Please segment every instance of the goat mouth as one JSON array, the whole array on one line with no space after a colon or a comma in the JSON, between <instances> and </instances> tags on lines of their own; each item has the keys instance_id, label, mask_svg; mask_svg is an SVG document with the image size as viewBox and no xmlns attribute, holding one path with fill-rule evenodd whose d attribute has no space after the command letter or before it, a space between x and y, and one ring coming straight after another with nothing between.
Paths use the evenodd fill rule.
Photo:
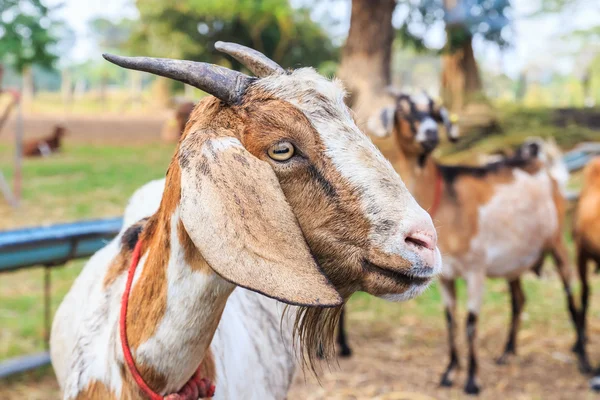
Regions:
<instances>
[{"instance_id":1,"label":"goat mouth","mask_svg":"<svg viewBox=\"0 0 600 400\"><path fill-rule=\"evenodd\" d=\"M420 273L416 275L408 271L404 272L394 270L374 264L366 260L363 263L363 267L365 271L387 277L395 281L396 283L405 285L416 286L428 285L434 277L436 275L432 274L427 276L423 276L424 274Z\"/></svg>"}]
</instances>

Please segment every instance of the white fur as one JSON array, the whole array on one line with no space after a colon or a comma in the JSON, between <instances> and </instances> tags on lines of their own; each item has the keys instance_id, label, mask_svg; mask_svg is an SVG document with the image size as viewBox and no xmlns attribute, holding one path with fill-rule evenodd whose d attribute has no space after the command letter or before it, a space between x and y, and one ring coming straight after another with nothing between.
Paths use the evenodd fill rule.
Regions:
<instances>
[{"instance_id":1,"label":"white fur","mask_svg":"<svg viewBox=\"0 0 600 400\"><path fill-rule=\"evenodd\" d=\"M438 127L437 122L430 117L426 117L420 122L415 139L418 142L423 142L428 139L427 135L427 131L432 130L437 131Z\"/></svg>"}]
</instances>

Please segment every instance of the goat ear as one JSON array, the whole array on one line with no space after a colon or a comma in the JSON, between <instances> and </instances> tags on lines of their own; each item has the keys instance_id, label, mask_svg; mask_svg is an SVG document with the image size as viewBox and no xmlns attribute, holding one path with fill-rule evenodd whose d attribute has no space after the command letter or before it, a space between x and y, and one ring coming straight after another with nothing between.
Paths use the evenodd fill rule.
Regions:
<instances>
[{"instance_id":1,"label":"goat ear","mask_svg":"<svg viewBox=\"0 0 600 400\"><path fill-rule=\"evenodd\" d=\"M284 195L274 172L269 164L256 158L246 150L237 138L204 131L185 138L181 144L179 159L181 170L181 220L193 242L212 269L225 279L237 285L293 305L330 307L340 305L343 301L340 295L323 274L312 255L296 219ZM198 136L201 142L198 147Z\"/></svg>"},{"instance_id":2,"label":"goat ear","mask_svg":"<svg viewBox=\"0 0 600 400\"><path fill-rule=\"evenodd\" d=\"M383 138L389 136L393 130L395 117L395 113L396 109L392 106L389 106L382 109L375 115L370 118L367 123L367 127L370 133L377 137Z\"/></svg>"}]
</instances>

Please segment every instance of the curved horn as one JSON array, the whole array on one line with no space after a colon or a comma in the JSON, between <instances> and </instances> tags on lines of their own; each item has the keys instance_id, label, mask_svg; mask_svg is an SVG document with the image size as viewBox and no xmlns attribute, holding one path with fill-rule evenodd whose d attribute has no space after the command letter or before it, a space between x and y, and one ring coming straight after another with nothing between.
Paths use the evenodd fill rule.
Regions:
<instances>
[{"instance_id":1,"label":"curved horn","mask_svg":"<svg viewBox=\"0 0 600 400\"><path fill-rule=\"evenodd\" d=\"M276 75L285 74L285 70L278 64L263 54L251 48L238 44L219 41L215 43L215 48L219 51L228 54L234 58L249 69L252 73L258 77L263 77L271 75Z\"/></svg>"},{"instance_id":2,"label":"curved horn","mask_svg":"<svg viewBox=\"0 0 600 400\"><path fill-rule=\"evenodd\" d=\"M142 71L169 78L185 83L200 89L218 98L228 104L234 104L240 101L248 85L252 82L252 78L239 72L208 63L160 58L140 57L125 57L108 54L102 56L108 61L124 68Z\"/></svg>"}]
</instances>

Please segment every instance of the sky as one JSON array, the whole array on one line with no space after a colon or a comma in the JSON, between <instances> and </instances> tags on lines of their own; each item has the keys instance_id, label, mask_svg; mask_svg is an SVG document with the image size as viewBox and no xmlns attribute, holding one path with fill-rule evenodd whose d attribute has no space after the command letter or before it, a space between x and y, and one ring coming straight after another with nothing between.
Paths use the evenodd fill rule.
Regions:
<instances>
[{"instance_id":1,"label":"sky","mask_svg":"<svg viewBox=\"0 0 600 400\"><path fill-rule=\"evenodd\" d=\"M598 0L580 0L580 6L557 15L547 15L534 18L524 18L539 7L539 0L512 0L514 16L513 25L515 34L513 45L507 50L500 52L497 46L479 41L474 41L474 47L478 61L488 69L497 72L503 72L515 78L523 69L551 69L565 74L578 73L578 66L585 57L585 49L581 50L575 41L565 41L560 39L564 34L575 29L583 29L597 24L600 19L600 8ZM99 1L65 0L46 0L49 5L62 3L63 7L57 14L66 21L76 34L77 39L68 54L63 55L66 62L76 62L100 56L90 37L87 25L88 21L99 16L116 20L125 17L134 18L138 15L132 0L105 0ZM342 39L348 29L351 0L334 2L335 7L328 8L332 15L344 21L334 33ZM430 31L426 39L428 46L441 47L444 42L444 31L442 25ZM302 4L302 0L292 0L292 4Z\"/></svg>"}]
</instances>

